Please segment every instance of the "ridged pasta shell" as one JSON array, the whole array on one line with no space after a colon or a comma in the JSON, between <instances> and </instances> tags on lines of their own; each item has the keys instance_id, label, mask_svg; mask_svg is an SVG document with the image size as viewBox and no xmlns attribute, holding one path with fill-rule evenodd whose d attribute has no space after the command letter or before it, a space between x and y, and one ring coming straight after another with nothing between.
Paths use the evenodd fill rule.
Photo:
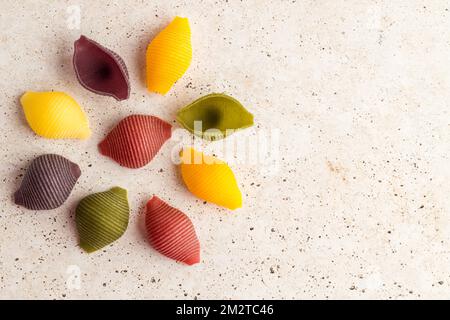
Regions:
<instances>
[{"instance_id":1,"label":"ridged pasta shell","mask_svg":"<svg viewBox=\"0 0 450 320\"><path fill-rule=\"evenodd\" d=\"M126 66L122 58L114 52L106 48L94 41L82 35L74 44L73 66L78 79L81 85L88 90L101 95L111 96L118 100L124 100L129 98L130 91L129 76Z\"/></svg>"},{"instance_id":2,"label":"ridged pasta shell","mask_svg":"<svg viewBox=\"0 0 450 320\"><path fill-rule=\"evenodd\" d=\"M208 156L191 148L186 148L181 153L181 175L188 189L196 196L202 199L216 204L223 207L233 210L242 206L242 196L234 175L229 166L224 162L214 157Z\"/></svg>"},{"instance_id":3,"label":"ridged pasta shell","mask_svg":"<svg viewBox=\"0 0 450 320\"><path fill-rule=\"evenodd\" d=\"M129 218L129 207L126 190L119 187L114 187L108 191L92 194L82 199L79 203L76 209L76 223L79 235L81 248L90 253L100 249L110 244L120 238L127 229Z\"/></svg>"},{"instance_id":4,"label":"ridged pasta shell","mask_svg":"<svg viewBox=\"0 0 450 320\"><path fill-rule=\"evenodd\" d=\"M181 125L192 133L207 140L219 140L231 134L235 131L249 127L253 125L253 115L245 109L239 101L227 95L223 94L213 93L200 98L178 111L177 116L177 120ZM200 125L199 129L196 125Z\"/></svg>"},{"instance_id":5,"label":"ridged pasta shell","mask_svg":"<svg viewBox=\"0 0 450 320\"><path fill-rule=\"evenodd\" d=\"M174 260L183 262L189 265L197 264L200 260L200 243L198 239L193 225L190 219L184 213L168 204L156 196L154 196L147 202L146 209L145 223L149 241L153 248L162 254Z\"/></svg>"},{"instance_id":6,"label":"ridged pasta shell","mask_svg":"<svg viewBox=\"0 0 450 320\"><path fill-rule=\"evenodd\" d=\"M148 46L146 55L147 67L147 87L149 91L162 94L166 94L177 80L182 77L188 68L192 58L191 33L188 18L176 17L169 25L156 36Z\"/></svg>"},{"instance_id":7,"label":"ridged pasta shell","mask_svg":"<svg viewBox=\"0 0 450 320\"><path fill-rule=\"evenodd\" d=\"M117 162L122 166L130 168L138 168L146 165L151 161L163 145L171 136L171 125L168 123L156 117L148 115L131 115L121 120L99 145L99 149L100 153L111 158Z\"/></svg>"},{"instance_id":8,"label":"ridged pasta shell","mask_svg":"<svg viewBox=\"0 0 450 320\"><path fill-rule=\"evenodd\" d=\"M14 194L14 200L16 204L21 205L32 210L48 210L56 208L62 205L67 199L81 174L81 171L78 165L59 155L53 154L46 154L38 157L33 160L28 168L20 187Z\"/></svg>"},{"instance_id":9,"label":"ridged pasta shell","mask_svg":"<svg viewBox=\"0 0 450 320\"><path fill-rule=\"evenodd\" d=\"M27 121L32 130L37 134L43 137L53 139L68 139L72 138L81 139L87 139L91 134L87 117L76 101L68 95L62 92L35 92L27 91L20 99L25 115Z\"/></svg>"}]
</instances>

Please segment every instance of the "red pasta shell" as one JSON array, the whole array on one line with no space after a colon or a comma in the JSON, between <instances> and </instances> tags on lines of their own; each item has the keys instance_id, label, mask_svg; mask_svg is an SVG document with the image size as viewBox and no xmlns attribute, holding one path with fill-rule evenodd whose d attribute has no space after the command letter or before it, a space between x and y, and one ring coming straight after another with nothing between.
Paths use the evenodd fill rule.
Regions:
<instances>
[{"instance_id":1,"label":"red pasta shell","mask_svg":"<svg viewBox=\"0 0 450 320\"><path fill-rule=\"evenodd\" d=\"M99 149L100 153L111 158L117 162L122 166L130 168L139 168L149 163L159 151L162 146L171 136L171 130L172 126L168 123L154 116L146 115L131 115L121 120L99 145Z\"/></svg>"},{"instance_id":2,"label":"red pasta shell","mask_svg":"<svg viewBox=\"0 0 450 320\"><path fill-rule=\"evenodd\" d=\"M189 265L197 264L200 260L200 244L193 225L191 221L184 213L168 204L156 196L154 196L147 202L145 221L148 238L152 247L162 254L174 260L183 262Z\"/></svg>"}]
</instances>

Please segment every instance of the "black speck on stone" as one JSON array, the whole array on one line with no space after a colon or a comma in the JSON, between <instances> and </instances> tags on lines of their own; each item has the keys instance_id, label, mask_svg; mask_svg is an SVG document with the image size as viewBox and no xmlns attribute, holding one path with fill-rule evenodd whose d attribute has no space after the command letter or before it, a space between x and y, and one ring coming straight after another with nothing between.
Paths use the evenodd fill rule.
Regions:
<instances>
[{"instance_id":1,"label":"black speck on stone","mask_svg":"<svg viewBox=\"0 0 450 320\"><path fill-rule=\"evenodd\" d=\"M253 231L254 229L254 227L250 227L250 231Z\"/></svg>"}]
</instances>

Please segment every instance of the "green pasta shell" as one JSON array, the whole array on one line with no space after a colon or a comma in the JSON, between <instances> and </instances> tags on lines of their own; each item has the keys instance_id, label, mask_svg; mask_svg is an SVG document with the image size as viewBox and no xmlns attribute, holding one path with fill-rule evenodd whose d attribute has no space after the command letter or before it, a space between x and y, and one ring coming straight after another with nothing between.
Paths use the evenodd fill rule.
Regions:
<instances>
[{"instance_id":1,"label":"green pasta shell","mask_svg":"<svg viewBox=\"0 0 450 320\"><path fill-rule=\"evenodd\" d=\"M82 199L79 203L76 209L76 223L79 235L80 245L86 252L90 253L100 249L110 244L122 236L127 229L129 218L129 206L127 196L127 190L119 187L114 187L108 191L92 194Z\"/></svg>"},{"instance_id":2,"label":"green pasta shell","mask_svg":"<svg viewBox=\"0 0 450 320\"><path fill-rule=\"evenodd\" d=\"M203 138L207 140L217 140L222 139L238 130L253 126L253 115L237 100L227 95L223 94L214 93L202 97L179 110L177 114L177 121L186 129L195 135ZM195 121L200 121L201 127L195 127Z\"/></svg>"}]
</instances>

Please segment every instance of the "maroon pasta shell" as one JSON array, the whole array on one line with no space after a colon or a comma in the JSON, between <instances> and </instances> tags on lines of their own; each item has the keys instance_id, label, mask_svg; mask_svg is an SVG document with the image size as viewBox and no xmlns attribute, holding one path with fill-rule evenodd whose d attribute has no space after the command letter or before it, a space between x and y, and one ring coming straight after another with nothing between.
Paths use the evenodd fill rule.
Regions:
<instances>
[{"instance_id":1,"label":"maroon pasta shell","mask_svg":"<svg viewBox=\"0 0 450 320\"><path fill-rule=\"evenodd\" d=\"M106 48L94 41L82 35L74 44L73 66L78 79L81 85L87 89L97 94L111 96L118 100L124 100L129 98L130 90L129 77L127 69L124 62L121 57L114 52Z\"/></svg>"},{"instance_id":2,"label":"maroon pasta shell","mask_svg":"<svg viewBox=\"0 0 450 320\"><path fill-rule=\"evenodd\" d=\"M38 157L33 160L28 168L20 187L14 194L14 202L27 208L33 210L48 210L56 208L62 205L67 199L81 174L81 171L78 165L59 155L53 154L46 154Z\"/></svg>"},{"instance_id":3,"label":"maroon pasta shell","mask_svg":"<svg viewBox=\"0 0 450 320\"><path fill-rule=\"evenodd\" d=\"M158 152L162 146L171 136L171 130L172 126L168 123L154 116L146 115L131 115L121 120L111 132L107 135L103 141L99 143L99 149L100 153L111 158L117 162L122 166L130 168L139 168L144 166L150 162Z\"/></svg>"},{"instance_id":4,"label":"maroon pasta shell","mask_svg":"<svg viewBox=\"0 0 450 320\"><path fill-rule=\"evenodd\" d=\"M193 224L186 214L168 204L156 196L154 196L147 202L146 209L145 221L148 238L151 245L157 251L171 259L191 265L200 262L200 243L196 234Z\"/></svg>"}]
</instances>

